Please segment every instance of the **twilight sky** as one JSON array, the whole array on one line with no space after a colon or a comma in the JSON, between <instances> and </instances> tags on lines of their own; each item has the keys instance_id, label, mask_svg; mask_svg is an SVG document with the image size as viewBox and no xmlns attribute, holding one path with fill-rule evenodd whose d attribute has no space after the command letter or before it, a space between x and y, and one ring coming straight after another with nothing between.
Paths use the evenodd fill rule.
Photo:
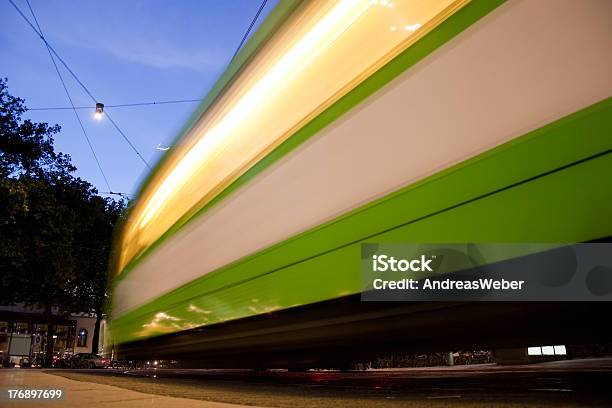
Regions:
<instances>
[{"instance_id":1,"label":"twilight sky","mask_svg":"<svg viewBox=\"0 0 612 408\"><path fill-rule=\"evenodd\" d=\"M224 70L261 3L257 0L109 0L102 1L30 0L46 38L95 96L106 105L150 101L203 98ZM43 43L7 0L0 0L0 76L8 78L9 92L24 99L28 108L62 106L70 106ZM108 109L113 118L151 165L158 160L162 152L155 148L160 144L164 147L174 139L189 116L197 106L196 102L183 104ZM146 167L107 120L95 121L92 111L80 109L79 113L113 190L133 194L147 172ZM28 111L26 116L33 120L61 124L62 132L56 138L56 149L69 154L78 169L77 175L89 181L101 191L108 190L96 165L72 110ZM60 64L60 68L76 106L90 106L92 102ZM25 0L14 0L27 17L32 19ZM269 0L257 24L262 21L277 2Z\"/></svg>"}]
</instances>

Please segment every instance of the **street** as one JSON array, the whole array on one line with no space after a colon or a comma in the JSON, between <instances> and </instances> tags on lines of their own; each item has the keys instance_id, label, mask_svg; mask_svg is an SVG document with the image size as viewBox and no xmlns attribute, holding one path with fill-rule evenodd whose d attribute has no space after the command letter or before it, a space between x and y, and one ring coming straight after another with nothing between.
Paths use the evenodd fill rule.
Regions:
<instances>
[{"instance_id":1,"label":"street","mask_svg":"<svg viewBox=\"0 0 612 408\"><path fill-rule=\"evenodd\" d=\"M197 406L202 400L253 406L286 407L324 407L332 405L347 407L381 406L386 407L406 406L411 407L479 407L490 406L513 407L551 407L610 406L612 399L608 388L612 378L612 358L549 362L529 365L499 366L492 364L464 366L378 370L351 372L322 371L290 372L279 370L260 372L245 370L108 370L0 370L2 385L34 384L44 379L47 386L51 378L56 383L66 382L67 402L100 404L98 387L108 387L114 394L101 393L105 396L104 406L140 406L154 400L159 404L170 403L174 406L191 406L183 399L188 398ZM126 405L125 398L130 399L132 405ZM92 389L86 394L81 392Z\"/></svg>"},{"instance_id":2,"label":"street","mask_svg":"<svg viewBox=\"0 0 612 408\"><path fill-rule=\"evenodd\" d=\"M1 369L0 374L0 387L4 393L6 389L22 389L43 388L62 389L66 398L56 401L22 401L8 402L4 394L0 400L0 406L4 408L15 407L59 406L64 407L111 407L132 408L150 406L185 408L231 408L237 405L204 401L182 398L177 398L148 394L111 386L95 381L93 377L88 381L75 381L59 376L49 374L40 370L18 369Z\"/></svg>"}]
</instances>

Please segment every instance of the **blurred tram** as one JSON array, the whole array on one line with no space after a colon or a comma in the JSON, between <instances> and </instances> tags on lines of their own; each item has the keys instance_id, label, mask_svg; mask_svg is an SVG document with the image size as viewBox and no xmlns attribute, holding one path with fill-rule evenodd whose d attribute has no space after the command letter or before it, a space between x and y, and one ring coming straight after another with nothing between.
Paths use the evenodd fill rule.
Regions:
<instances>
[{"instance_id":1,"label":"blurred tram","mask_svg":"<svg viewBox=\"0 0 612 408\"><path fill-rule=\"evenodd\" d=\"M143 185L116 244L111 331L115 349L122 358L170 358L194 361L201 365L238 367L337 366L386 350L440 350L602 340L610 308L600 303L490 303L360 302L360 244L364 242L576 242L609 241L612 231L612 2L560 0L376 0L280 1L237 55Z\"/></svg>"}]
</instances>

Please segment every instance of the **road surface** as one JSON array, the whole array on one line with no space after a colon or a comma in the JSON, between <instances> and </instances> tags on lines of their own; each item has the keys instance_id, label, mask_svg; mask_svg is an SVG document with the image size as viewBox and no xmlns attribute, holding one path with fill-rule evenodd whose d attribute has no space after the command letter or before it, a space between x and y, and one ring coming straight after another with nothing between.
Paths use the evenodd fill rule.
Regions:
<instances>
[{"instance_id":1,"label":"road surface","mask_svg":"<svg viewBox=\"0 0 612 408\"><path fill-rule=\"evenodd\" d=\"M161 407L184 408L240 408L244 406L232 404L204 401L195 399L179 398L139 392L132 390L99 383L95 381L95 377L89 377L89 381L79 381L66 378L62 376L52 375L39 370L21 369L0 369L0 389L31 389L39 388L62 389L65 399L54 401L7 401L6 398L0 399L0 407L5 408L57 407L120 408Z\"/></svg>"},{"instance_id":2,"label":"road surface","mask_svg":"<svg viewBox=\"0 0 612 408\"><path fill-rule=\"evenodd\" d=\"M47 370L44 372L86 383L117 387L158 396L211 401L263 407L369 407L561 407L612 406L612 359L590 359L512 366L484 365L363 371L359 372L313 371L298 373L277 370L264 372L245 370ZM152 406L164 406L164 400L158 399Z\"/></svg>"}]
</instances>

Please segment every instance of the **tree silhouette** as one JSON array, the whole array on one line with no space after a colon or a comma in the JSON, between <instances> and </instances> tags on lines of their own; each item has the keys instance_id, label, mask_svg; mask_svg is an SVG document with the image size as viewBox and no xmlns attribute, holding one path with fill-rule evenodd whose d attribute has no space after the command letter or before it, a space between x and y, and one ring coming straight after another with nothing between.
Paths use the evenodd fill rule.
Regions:
<instances>
[{"instance_id":1,"label":"tree silhouette","mask_svg":"<svg viewBox=\"0 0 612 408\"><path fill-rule=\"evenodd\" d=\"M6 79L0 79L0 304L22 303L43 309L48 324L46 358L47 365L52 361L54 325L58 315L73 312L95 313L97 317L94 348L96 353L99 325L107 295L106 286L113 227L120 217L125 206L124 202L98 196L97 191L91 184L73 175L76 169L69 156L54 150L54 136L60 133L60 126L33 122L22 117L27 110L22 99L10 95Z\"/></svg>"}]
</instances>

